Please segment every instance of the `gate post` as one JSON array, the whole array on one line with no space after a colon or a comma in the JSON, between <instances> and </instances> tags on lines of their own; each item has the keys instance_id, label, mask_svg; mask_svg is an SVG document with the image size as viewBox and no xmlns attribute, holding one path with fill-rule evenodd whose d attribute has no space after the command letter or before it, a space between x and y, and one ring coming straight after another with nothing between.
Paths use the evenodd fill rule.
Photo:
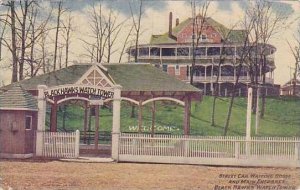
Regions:
<instances>
[{"instance_id":1,"label":"gate post","mask_svg":"<svg viewBox=\"0 0 300 190\"><path fill-rule=\"evenodd\" d=\"M113 109L112 134L112 155L111 155L113 160L117 160L118 162L119 154L119 145L120 127L120 116L121 98L121 88L123 88L119 85L115 85L114 88L113 105Z\"/></svg>"},{"instance_id":2,"label":"gate post","mask_svg":"<svg viewBox=\"0 0 300 190\"><path fill-rule=\"evenodd\" d=\"M36 142L36 156L42 156L43 146L43 132L45 131L45 127L46 109L46 103L44 91L47 89L47 86L43 85L38 85L38 99L37 97L38 103L38 119L37 123Z\"/></svg>"},{"instance_id":3,"label":"gate post","mask_svg":"<svg viewBox=\"0 0 300 190\"><path fill-rule=\"evenodd\" d=\"M75 157L78 158L79 157L79 153L80 139L80 134L79 130L76 130L75 135Z\"/></svg>"}]
</instances>

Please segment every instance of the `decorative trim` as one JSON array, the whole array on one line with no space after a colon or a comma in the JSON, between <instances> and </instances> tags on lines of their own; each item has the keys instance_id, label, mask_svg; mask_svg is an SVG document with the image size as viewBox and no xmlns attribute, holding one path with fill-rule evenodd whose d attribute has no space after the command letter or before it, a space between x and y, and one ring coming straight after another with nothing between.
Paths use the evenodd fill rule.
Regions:
<instances>
[{"instance_id":1,"label":"decorative trim","mask_svg":"<svg viewBox=\"0 0 300 190\"><path fill-rule=\"evenodd\" d=\"M1 107L0 110L8 110L23 111L38 111L38 109L23 108L18 108L14 107L16 108L5 107Z\"/></svg>"},{"instance_id":2,"label":"decorative trim","mask_svg":"<svg viewBox=\"0 0 300 190\"><path fill-rule=\"evenodd\" d=\"M185 106L185 103L182 101L174 98L166 97L157 97L155 98L154 98L147 100L143 102L142 101L142 105L144 105L151 102L155 101L166 100L173 101L183 106Z\"/></svg>"},{"instance_id":3,"label":"decorative trim","mask_svg":"<svg viewBox=\"0 0 300 190\"><path fill-rule=\"evenodd\" d=\"M107 78L107 76L100 70L98 66L100 65L96 64L94 65L92 65L82 76L79 80L74 83L77 84L82 84L82 83L86 78L87 80L88 75L92 73L90 72L97 71L101 76L102 77L103 77L108 84L112 87L115 85L111 80ZM102 65L101 69L103 67ZM105 66L104 68L106 69Z\"/></svg>"}]
</instances>

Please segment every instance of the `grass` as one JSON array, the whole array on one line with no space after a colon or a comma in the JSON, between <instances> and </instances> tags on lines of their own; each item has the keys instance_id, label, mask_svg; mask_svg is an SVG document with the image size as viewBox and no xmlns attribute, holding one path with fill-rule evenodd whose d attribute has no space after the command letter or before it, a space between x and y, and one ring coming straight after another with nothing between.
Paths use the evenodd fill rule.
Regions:
<instances>
[{"instance_id":1,"label":"grass","mask_svg":"<svg viewBox=\"0 0 300 190\"><path fill-rule=\"evenodd\" d=\"M260 122L259 134L256 136L300 136L300 99L288 98L268 98L267 100L265 116ZM225 121L227 116L229 102L229 98L219 98L217 101L215 122L216 126L212 127L210 123L213 97L205 96L202 102L194 103L192 104L191 113L191 134L196 135L201 135L218 136L223 134ZM156 132L163 133L182 134L183 117L184 111L183 107L166 102L157 102L156 107ZM235 101L232 113L228 134L230 136L245 136L246 116L246 98L242 98L238 97ZM122 102L121 109L121 132L137 132L138 119L137 114L138 110L135 106L135 117L131 118L131 105L126 102ZM83 123L84 109L78 105L68 105L66 114L67 116L65 127L68 130L74 130L76 129L83 130ZM107 107L103 107L100 111L100 131L111 131L112 121L112 111ZM151 103L143 108L143 126L145 126L145 131L150 130L151 122ZM58 127L62 129L62 112L61 109L58 113ZM255 115L252 115L252 136L254 136L255 130ZM94 118L92 115L91 120L90 129L94 131ZM49 115L48 118L48 124L49 122Z\"/></svg>"}]
</instances>

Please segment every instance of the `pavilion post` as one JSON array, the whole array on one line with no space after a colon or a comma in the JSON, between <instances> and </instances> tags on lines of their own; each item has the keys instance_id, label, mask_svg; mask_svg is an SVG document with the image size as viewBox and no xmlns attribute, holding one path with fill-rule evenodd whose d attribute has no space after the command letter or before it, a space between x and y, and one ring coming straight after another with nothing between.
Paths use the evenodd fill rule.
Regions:
<instances>
[{"instance_id":1,"label":"pavilion post","mask_svg":"<svg viewBox=\"0 0 300 190\"><path fill-rule=\"evenodd\" d=\"M113 122L112 133L112 159L118 161L119 157L119 153L118 155L119 149L119 145L120 127L120 117L121 99L121 88L123 88L119 85L115 85L114 87L113 106L113 119L112 124Z\"/></svg>"},{"instance_id":2,"label":"pavilion post","mask_svg":"<svg viewBox=\"0 0 300 190\"><path fill-rule=\"evenodd\" d=\"M51 116L50 127L50 131L52 132L56 132L57 130L57 101L55 100L51 107Z\"/></svg>"},{"instance_id":3,"label":"pavilion post","mask_svg":"<svg viewBox=\"0 0 300 190\"><path fill-rule=\"evenodd\" d=\"M154 134L155 130L154 132L155 129L155 118L156 114L155 116L156 109L156 105L155 101L153 101L152 106L152 122L151 135L153 138Z\"/></svg>"},{"instance_id":4,"label":"pavilion post","mask_svg":"<svg viewBox=\"0 0 300 190\"><path fill-rule=\"evenodd\" d=\"M38 85L38 99L37 97L38 103L38 117L37 124L36 143L36 156L42 156L43 146L43 133L45 130L46 111L46 104L45 95L44 93L47 88L47 86L43 85Z\"/></svg>"},{"instance_id":5,"label":"pavilion post","mask_svg":"<svg viewBox=\"0 0 300 190\"><path fill-rule=\"evenodd\" d=\"M83 136L84 144L88 143L87 142L86 140L88 125L88 121L89 113L88 104L87 100L84 104L84 131Z\"/></svg>"},{"instance_id":6,"label":"pavilion post","mask_svg":"<svg viewBox=\"0 0 300 190\"><path fill-rule=\"evenodd\" d=\"M142 111L143 113L142 100L140 100L139 103L138 119L138 133L141 133L142 131L142 116L143 115Z\"/></svg>"},{"instance_id":7,"label":"pavilion post","mask_svg":"<svg viewBox=\"0 0 300 190\"><path fill-rule=\"evenodd\" d=\"M188 95L185 99L184 112L184 121L183 125L184 129L184 135L189 135L190 133L190 122L191 106L191 99Z\"/></svg>"},{"instance_id":8,"label":"pavilion post","mask_svg":"<svg viewBox=\"0 0 300 190\"><path fill-rule=\"evenodd\" d=\"M96 150L98 149L99 133L99 105L95 105L95 129L94 144L94 149Z\"/></svg>"}]
</instances>

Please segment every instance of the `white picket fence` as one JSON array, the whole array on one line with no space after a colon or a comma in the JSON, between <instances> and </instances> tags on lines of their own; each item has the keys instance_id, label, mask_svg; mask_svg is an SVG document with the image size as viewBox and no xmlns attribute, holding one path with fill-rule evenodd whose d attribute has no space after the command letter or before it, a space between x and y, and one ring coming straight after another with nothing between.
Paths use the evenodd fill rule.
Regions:
<instances>
[{"instance_id":1,"label":"white picket fence","mask_svg":"<svg viewBox=\"0 0 300 190\"><path fill-rule=\"evenodd\" d=\"M300 138L280 137L253 137L248 141L243 137L204 136L187 136L165 135L156 135L152 137L148 134L135 134L121 133L119 141L119 161L144 162L169 163L194 164L221 165L252 166L265 166L300 167L300 158L299 154L300 144Z\"/></svg>"},{"instance_id":2,"label":"white picket fence","mask_svg":"<svg viewBox=\"0 0 300 190\"><path fill-rule=\"evenodd\" d=\"M56 158L78 158L79 156L79 137L80 135L78 130L75 132L46 132L36 132L41 134L42 136L42 143L43 141L42 148L42 155L43 157Z\"/></svg>"}]
</instances>

